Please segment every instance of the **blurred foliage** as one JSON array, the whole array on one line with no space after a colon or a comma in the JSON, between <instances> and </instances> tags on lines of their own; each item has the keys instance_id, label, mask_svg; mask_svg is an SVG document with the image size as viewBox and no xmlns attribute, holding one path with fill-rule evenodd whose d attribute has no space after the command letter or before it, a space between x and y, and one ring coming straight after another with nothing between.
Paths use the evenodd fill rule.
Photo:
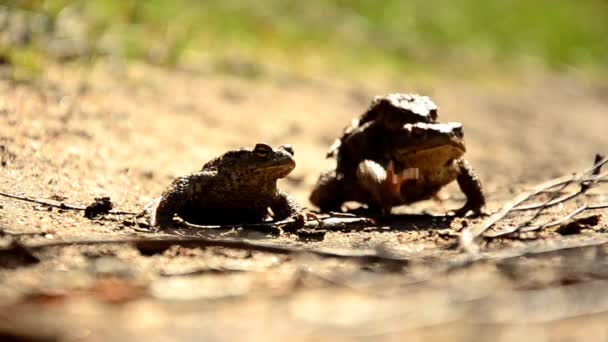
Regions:
<instances>
[{"instance_id":1,"label":"blurred foliage","mask_svg":"<svg viewBox=\"0 0 608 342\"><path fill-rule=\"evenodd\" d=\"M69 27L62 29L70 34L79 34L87 46L77 51L140 59L171 66L185 61L212 56L238 55L296 66L303 63L317 63L325 66L345 68L380 65L410 69L442 66L468 69L491 65L511 65L532 60L557 69L569 66L603 69L608 65L608 2L604 0L499 0L489 1L469 0L451 1L429 0L311 0L307 1L285 0L268 0L261 2L238 0L207 1L197 0L0 0L7 8L17 8L43 14L48 18L51 32L65 19L67 10L86 24L86 32L80 33ZM13 47L5 43L0 52L14 59Z\"/></svg>"}]
</instances>

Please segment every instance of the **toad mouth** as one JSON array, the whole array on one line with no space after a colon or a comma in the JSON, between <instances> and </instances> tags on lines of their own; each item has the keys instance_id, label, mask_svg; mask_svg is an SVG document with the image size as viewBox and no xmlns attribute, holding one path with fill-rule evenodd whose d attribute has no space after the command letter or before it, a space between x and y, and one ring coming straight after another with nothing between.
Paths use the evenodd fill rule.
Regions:
<instances>
[{"instance_id":1,"label":"toad mouth","mask_svg":"<svg viewBox=\"0 0 608 342\"><path fill-rule=\"evenodd\" d=\"M426 153L446 148L451 148L459 150L466 153L466 147L463 141L458 141L452 140L446 143L425 145L419 146L414 146L404 149L400 149L397 151L398 155L403 156L413 155L421 153Z\"/></svg>"}]
</instances>

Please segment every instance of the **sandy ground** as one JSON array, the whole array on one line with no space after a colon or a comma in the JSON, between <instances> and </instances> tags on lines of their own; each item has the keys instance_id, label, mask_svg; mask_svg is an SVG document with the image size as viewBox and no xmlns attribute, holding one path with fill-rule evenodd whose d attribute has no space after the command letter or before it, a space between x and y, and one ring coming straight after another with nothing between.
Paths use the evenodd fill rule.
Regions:
<instances>
[{"instance_id":1,"label":"sandy ground","mask_svg":"<svg viewBox=\"0 0 608 342\"><path fill-rule=\"evenodd\" d=\"M322 257L307 253L279 254L218 248L173 248L153 254L129 245L75 246L35 249L39 263L5 252L0 273L0 336L36 340L275 340L287 338L295 340L404 340L511 340L524 337L539 340L573 340L585 337L608 339L605 246L580 248L568 253L545 253L538 256L516 257L520 253L565 242L597 242L606 239L607 220L577 234L567 236L551 231L482 243L482 254L502 258L465 265L456 263L464 255L453 247L464 221L443 215L463 203L463 196L454 185L447 187L443 203L427 202L395 210L398 214L379 227L360 232L329 232L322 241L305 242L290 234L278 237L234 230L206 233L213 237L242 237L283 246L339 252L385 251L401 261ZM310 208L307 197L319 173L333 164L324 158L325 151L349 120L364 111L373 95L391 92L419 92L432 96L440 107L440 120L464 122L468 158L485 184L490 209L495 210L516 194L541 181L591 166L595 153L607 152L608 87L569 76L534 73L517 83L503 85L446 80L428 89L419 89L414 81L357 83L279 74L253 80L204 72L168 71L146 66L119 67L102 63L90 70L50 66L38 82L17 85L0 79L0 192L85 206L99 196L110 196L117 210L138 211L176 176L198 170L205 161L229 149L265 142L275 146L285 143L293 144L298 167L278 185ZM10 234L20 234L28 247L51 242L90 239L122 239L163 234L144 233L121 215L89 220L78 211L59 210L0 196L0 224L5 249L11 241ZM605 203L608 198L599 188L593 197ZM554 208L554 215L561 215L568 207ZM479 224L479 219L469 219L467 225Z\"/></svg>"}]
</instances>

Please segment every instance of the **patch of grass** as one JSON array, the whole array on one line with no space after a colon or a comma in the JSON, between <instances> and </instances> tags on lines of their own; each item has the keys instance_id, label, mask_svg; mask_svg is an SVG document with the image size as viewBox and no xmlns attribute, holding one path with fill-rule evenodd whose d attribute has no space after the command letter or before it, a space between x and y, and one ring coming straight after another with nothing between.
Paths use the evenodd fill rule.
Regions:
<instances>
[{"instance_id":1,"label":"patch of grass","mask_svg":"<svg viewBox=\"0 0 608 342\"><path fill-rule=\"evenodd\" d=\"M288 64L297 67L301 64L323 64L344 69L372 67L381 65L398 70L409 70L442 67L448 69L473 69L481 65L505 66L518 64L531 59L556 69L572 66L605 70L608 65L608 2L600 0L575 1L563 0L501 0L487 1L469 0L451 1L429 0L386 0L381 2L373 0L268 0L261 2L238 0L209 1L187 0L13 0L6 4L48 15L54 24L66 8L77 9L90 27L88 38L95 44L110 36L116 40L122 56L147 60L166 65L176 65L191 55L217 56L236 53Z\"/></svg>"},{"instance_id":2,"label":"patch of grass","mask_svg":"<svg viewBox=\"0 0 608 342\"><path fill-rule=\"evenodd\" d=\"M2 51L0 51L0 58L4 63L11 65L8 76L13 82L26 82L37 77L42 70L42 56L39 51L29 47L18 48Z\"/></svg>"}]
</instances>

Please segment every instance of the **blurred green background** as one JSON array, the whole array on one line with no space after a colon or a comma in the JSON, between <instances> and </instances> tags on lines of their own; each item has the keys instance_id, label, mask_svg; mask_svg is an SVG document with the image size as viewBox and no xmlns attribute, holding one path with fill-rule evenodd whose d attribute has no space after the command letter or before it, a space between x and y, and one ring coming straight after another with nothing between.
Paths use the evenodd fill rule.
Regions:
<instances>
[{"instance_id":1,"label":"blurred green background","mask_svg":"<svg viewBox=\"0 0 608 342\"><path fill-rule=\"evenodd\" d=\"M250 1L240 0L207 1L191 0L79 0L2 0L0 55L3 61L31 70L38 70L45 59L69 60L74 59L87 60L104 56L127 60L141 60L165 66L196 65L219 59L235 57L258 63L284 66L294 70L331 70L339 73L366 72L374 71L459 72L463 74L473 70L512 70L528 65L559 71L573 69L588 71L592 74L604 73L608 64L608 0L516 0L492 1L386 0L313 0L305 1L283 0Z\"/></svg>"}]
</instances>

